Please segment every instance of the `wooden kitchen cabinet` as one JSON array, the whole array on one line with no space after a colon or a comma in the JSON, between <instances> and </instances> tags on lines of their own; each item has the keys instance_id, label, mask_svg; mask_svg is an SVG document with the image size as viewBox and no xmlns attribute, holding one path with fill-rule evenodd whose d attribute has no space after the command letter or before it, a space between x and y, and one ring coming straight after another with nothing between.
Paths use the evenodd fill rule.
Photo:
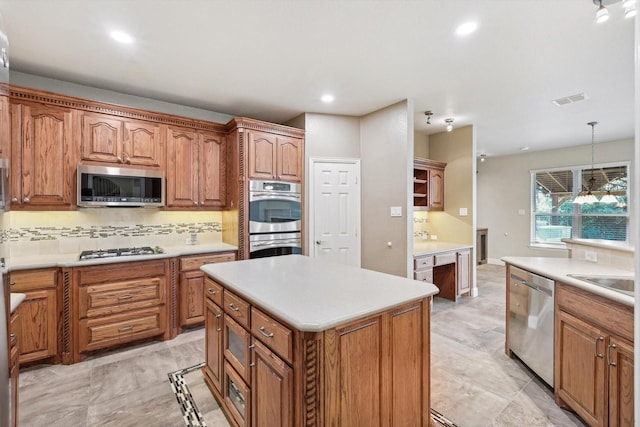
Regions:
<instances>
[{"instance_id":1,"label":"wooden kitchen cabinet","mask_svg":"<svg viewBox=\"0 0 640 427\"><path fill-rule=\"evenodd\" d=\"M199 269L204 264L234 261L236 258L236 252L223 252L225 253L206 254L202 254L191 256L185 256L180 258L180 277L179 281L180 315L180 323L182 327L186 327L201 324L204 320L205 274Z\"/></svg>"},{"instance_id":2,"label":"wooden kitchen cabinet","mask_svg":"<svg viewBox=\"0 0 640 427\"><path fill-rule=\"evenodd\" d=\"M633 400L633 308L615 302L563 283L556 282L556 305L558 309L556 313L555 340L555 372L554 376L556 404L572 409L591 426L619 426L634 425Z\"/></svg>"},{"instance_id":3,"label":"wooden kitchen cabinet","mask_svg":"<svg viewBox=\"0 0 640 427\"><path fill-rule=\"evenodd\" d=\"M460 295L468 295L471 289L472 283L472 268L471 264L472 262L471 249L468 250L462 250L457 252L457 258L456 262L457 268L457 293L460 297Z\"/></svg>"},{"instance_id":4,"label":"wooden kitchen cabinet","mask_svg":"<svg viewBox=\"0 0 640 427\"><path fill-rule=\"evenodd\" d=\"M158 260L107 264L73 268L71 272L71 289L66 291L71 293L77 307L73 312L70 322L71 334L73 342L68 344L70 354L65 355L65 362L74 363L79 362L89 352L152 337L164 340L169 338L170 330L168 326L167 281L169 266L168 258Z\"/></svg>"},{"instance_id":5,"label":"wooden kitchen cabinet","mask_svg":"<svg viewBox=\"0 0 640 427\"><path fill-rule=\"evenodd\" d=\"M17 312L13 312L10 317L9 351L9 364L10 386L10 404L9 427L18 427L18 410L19 372L19 350L18 335L20 326L19 323L19 316Z\"/></svg>"},{"instance_id":6,"label":"wooden kitchen cabinet","mask_svg":"<svg viewBox=\"0 0 640 427\"><path fill-rule=\"evenodd\" d=\"M302 181L302 160L303 148L301 139L257 131L250 131L247 136L248 140L248 175L250 179L289 181L298 183Z\"/></svg>"},{"instance_id":7,"label":"wooden kitchen cabinet","mask_svg":"<svg viewBox=\"0 0 640 427\"><path fill-rule=\"evenodd\" d=\"M77 119L77 112L67 107L30 102L14 101L11 106L12 138L11 202L14 209L73 209L75 205L74 177L76 166L76 140L74 136L74 126Z\"/></svg>"},{"instance_id":8,"label":"wooden kitchen cabinet","mask_svg":"<svg viewBox=\"0 0 640 427\"><path fill-rule=\"evenodd\" d=\"M181 208L214 209L220 209L226 207L226 168L227 146L225 136L217 133L198 131L190 129L168 128L167 133L167 207Z\"/></svg>"},{"instance_id":9,"label":"wooden kitchen cabinet","mask_svg":"<svg viewBox=\"0 0 640 427\"><path fill-rule=\"evenodd\" d=\"M11 272L10 277L11 292L25 293L26 297L22 304L17 308L16 312L20 319L17 330L20 354L19 360L22 364L39 360L48 359L56 361L58 354L58 308L57 269L38 269L34 270L23 270Z\"/></svg>"},{"instance_id":10,"label":"wooden kitchen cabinet","mask_svg":"<svg viewBox=\"0 0 640 427\"><path fill-rule=\"evenodd\" d=\"M83 112L81 122L81 160L86 161L158 168L164 165L164 143L161 137L161 126L155 123L138 121L129 119L122 119L115 116L91 112Z\"/></svg>"},{"instance_id":11,"label":"wooden kitchen cabinet","mask_svg":"<svg viewBox=\"0 0 640 427\"><path fill-rule=\"evenodd\" d=\"M423 158L414 158L414 173L413 177L414 193L414 210L427 210L440 211L444 210L444 170L447 164L445 163Z\"/></svg>"},{"instance_id":12,"label":"wooden kitchen cabinet","mask_svg":"<svg viewBox=\"0 0 640 427\"><path fill-rule=\"evenodd\" d=\"M230 292L221 284L207 277L207 286L212 292L207 295L206 339L208 356L204 371L206 380L232 425L261 427L272 426L324 425L361 426L368 425L429 426L429 297L320 332L302 332L279 320L258 304L251 303ZM219 364L220 332L224 335L223 368ZM212 299L219 298L219 290L223 290L224 314ZM231 340L236 342L234 351L229 350ZM238 338L229 338L231 333ZM217 379L222 375L222 383Z\"/></svg>"},{"instance_id":13,"label":"wooden kitchen cabinet","mask_svg":"<svg viewBox=\"0 0 640 427\"><path fill-rule=\"evenodd\" d=\"M441 290L437 296L457 302L458 297L465 295L469 295L473 282L471 259L472 255L472 249L461 249L456 251L435 252L419 256L414 257L414 279L434 284Z\"/></svg>"}]
</instances>

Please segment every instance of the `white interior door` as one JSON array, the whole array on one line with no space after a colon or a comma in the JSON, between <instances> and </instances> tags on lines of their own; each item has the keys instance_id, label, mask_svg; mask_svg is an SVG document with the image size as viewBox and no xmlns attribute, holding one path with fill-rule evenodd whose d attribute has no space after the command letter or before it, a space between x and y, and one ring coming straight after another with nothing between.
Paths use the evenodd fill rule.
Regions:
<instances>
[{"instance_id":1,"label":"white interior door","mask_svg":"<svg viewBox=\"0 0 640 427\"><path fill-rule=\"evenodd\" d=\"M322 258L349 265L360 266L360 173L359 160L341 160L329 161L312 159L312 175L310 207L312 211L310 229L311 239L309 252L314 257Z\"/></svg>"}]
</instances>

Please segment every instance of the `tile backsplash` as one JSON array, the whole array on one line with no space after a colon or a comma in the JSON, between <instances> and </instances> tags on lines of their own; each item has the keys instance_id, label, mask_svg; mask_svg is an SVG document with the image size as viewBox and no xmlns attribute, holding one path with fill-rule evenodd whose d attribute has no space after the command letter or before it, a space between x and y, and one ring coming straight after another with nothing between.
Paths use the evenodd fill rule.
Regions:
<instances>
[{"instance_id":1,"label":"tile backsplash","mask_svg":"<svg viewBox=\"0 0 640 427\"><path fill-rule=\"evenodd\" d=\"M143 246L159 246L163 247L184 245L188 237L195 233L199 243L216 243L222 240L222 213L217 211L189 212L163 211L144 209L119 208L117 209L86 209L68 212L22 212L14 211L3 214L1 241L8 255L12 257L33 256L40 254L58 254L79 253L84 250L101 249L116 247Z\"/></svg>"}]
</instances>

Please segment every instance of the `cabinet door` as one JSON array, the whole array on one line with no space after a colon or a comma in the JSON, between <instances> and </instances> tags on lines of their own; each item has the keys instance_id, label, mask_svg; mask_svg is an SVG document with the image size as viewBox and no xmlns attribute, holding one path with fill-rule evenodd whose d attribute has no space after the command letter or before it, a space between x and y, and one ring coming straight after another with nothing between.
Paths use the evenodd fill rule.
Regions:
<instances>
[{"instance_id":1,"label":"cabinet door","mask_svg":"<svg viewBox=\"0 0 640 427\"><path fill-rule=\"evenodd\" d=\"M466 251L461 251L457 253L457 295L467 294L470 291L472 279L471 276L471 254L468 250Z\"/></svg>"},{"instance_id":2,"label":"cabinet door","mask_svg":"<svg viewBox=\"0 0 640 427\"><path fill-rule=\"evenodd\" d=\"M563 311L559 311L557 315L556 342L555 387L557 396L566 402L591 426L606 426L605 367L604 354L606 350L605 335L602 331L586 323Z\"/></svg>"},{"instance_id":3,"label":"cabinet door","mask_svg":"<svg viewBox=\"0 0 640 427\"><path fill-rule=\"evenodd\" d=\"M204 320L204 273L198 270L181 273L180 278L180 315L181 326L187 326L200 323Z\"/></svg>"},{"instance_id":4,"label":"cabinet door","mask_svg":"<svg viewBox=\"0 0 640 427\"><path fill-rule=\"evenodd\" d=\"M166 201L168 207L191 207L198 206L198 135L194 131L169 128L167 132L167 175L166 188L167 190Z\"/></svg>"},{"instance_id":5,"label":"cabinet door","mask_svg":"<svg viewBox=\"0 0 640 427\"><path fill-rule=\"evenodd\" d=\"M9 353L10 394L10 402L9 425L11 427L18 427L18 395L19 373L19 346L17 341L17 337L19 326L19 318L16 312L11 315L10 328L10 348Z\"/></svg>"},{"instance_id":6,"label":"cabinet door","mask_svg":"<svg viewBox=\"0 0 640 427\"><path fill-rule=\"evenodd\" d=\"M47 290L31 291L26 292L25 300L18 308L18 316L20 317L18 338L20 353L20 363L22 363L54 356L57 354L57 315L56 292L55 288Z\"/></svg>"},{"instance_id":7,"label":"cabinet door","mask_svg":"<svg viewBox=\"0 0 640 427\"><path fill-rule=\"evenodd\" d=\"M277 179L284 181L301 182L302 176L302 140L294 138L278 137L277 140L277 156L276 160L277 170Z\"/></svg>"},{"instance_id":8,"label":"cabinet door","mask_svg":"<svg viewBox=\"0 0 640 427\"><path fill-rule=\"evenodd\" d=\"M150 123L137 121L128 121L124 123L124 137L122 158L124 163L132 165L159 167L163 164L163 155L164 149L161 137L160 126L154 123Z\"/></svg>"},{"instance_id":9,"label":"cabinet door","mask_svg":"<svg viewBox=\"0 0 640 427\"><path fill-rule=\"evenodd\" d=\"M251 426L256 427L293 427L293 371L287 364L258 341L254 339L253 345L251 394L252 407Z\"/></svg>"},{"instance_id":10,"label":"cabinet door","mask_svg":"<svg viewBox=\"0 0 640 427\"><path fill-rule=\"evenodd\" d=\"M122 163L122 144L123 126L122 121L107 115L92 113L83 113L81 121L81 156L82 160L95 161L113 163Z\"/></svg>"},{"instance_id":11,"label":"cabinet door","mask_svg":"<svg viewBox=\"0 0 640 427\"><path fill-rule=\"evenodd\" d=\"M202 207L224 207L226 203L226 138L222 135L207 133L200 134L199 177L199 205Z\"/></svg>"},{"instance_id":12,"label":"cabinet door","mask_svg":"<svg viewBox=\"0 0 640 427\"><path fill-rule=\"evenodd\" d=\"M248 177L254 179L263 179L268 180L276 178L276 168L277 136L262 132L249 131L247 136L248 140Z\"/></svg>"},{"instance_id":13,"label":"cabinet door","mask_svg":"<svg viewBox=\"0 0 640 427\"><path fill-rule=\"evenodd\" d=\"M444 171L436 169L429 169L429 192L428 196L429 200L429 210L444 210Z\"/></svg>"},{"instance_id":14,"label":"cabinet door","mask_svg":"<svg viewBox=\"0 0 640 427\"><path fill-rule=\"evenodd\" d=\"M72 205L74 191L73 178L76 159L72 134L72 111L66 108L33 103L25 103L20 106L21 110L19 141L15 141L19 146L19 152L18 156L21 166L21 170L14 167L14 172L21 174L15 179L21 183L13 193L16 200L11 201L24 207L35 206L59 207Z\"/></svg>"},{"instance_id":15,"label":"cabinet door","mask_svg":"<svg viewBox=\"0 0 640 427\"><path fill-rule=\"evenodd\" d=\"M10 151L11 141L11 123L10 106L9 97L0 95L0 158L5 159L9 159L11 155Z\"/></svg>"},{"instance_id":16,"label":"cabinet door","mask_svg":"<svg viewBox=\"0 0 640 427\"><path fill-rule=\"evenodd\" d=\"M615 337L611 337L608 349L609 377L609 427L617 427L630 426L634 425L634 386L633 382L634 368L634 352L633 345L624 340Z\"/></svg>"},{"instance_id":17,"label":"cabinet door","mask_svg":"<svg viewBox=\"0 0 640 427\"><path fill-rule=\"evenodd\" d=\"M205 307L206 317L205 323L206 341L206 370L214 385L220 393L222 390L223 366L223 311L218 306L208 299L206 299Z\"/></svg>"}]
</instances>

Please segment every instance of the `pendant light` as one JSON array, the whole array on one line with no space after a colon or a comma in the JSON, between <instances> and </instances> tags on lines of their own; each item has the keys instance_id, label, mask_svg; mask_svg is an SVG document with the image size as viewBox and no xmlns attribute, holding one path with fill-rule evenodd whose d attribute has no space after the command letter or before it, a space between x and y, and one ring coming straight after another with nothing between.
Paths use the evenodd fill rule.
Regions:
<instances>
[{"instance_id":1,"label":"pendant light","mask_svg":"<svg viewBox=\"0 0 640 427\"><path fill-rule=\"evenodd\" d=\"M578 196L574 199L573 203L582 205L583 204L588 204L597 203L598 201L597 197L591 193L594 189L596 179L595 179L593 171L594 171L594 148L595 126L599 123L594 121L587 123L592 128L591 149L591 176L589 180L586 193L585 194L584 190L580 192Z\"/></svg>"}]
</instances>

